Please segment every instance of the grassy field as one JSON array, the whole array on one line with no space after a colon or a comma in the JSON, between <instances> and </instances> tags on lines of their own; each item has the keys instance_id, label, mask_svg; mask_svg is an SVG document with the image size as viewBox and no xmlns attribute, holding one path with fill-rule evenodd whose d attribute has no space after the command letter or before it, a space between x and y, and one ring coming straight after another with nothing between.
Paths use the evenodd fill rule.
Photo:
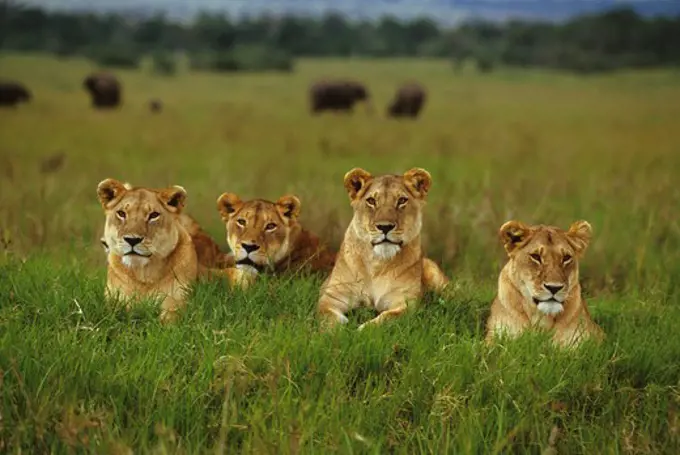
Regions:
<instances>
[{"instance_id":1,"label":"grassy field","mask_svg":"<svg viewBox=\"0 0 680 455\"><path fill-rule=\"evenodd\" d=\"M680 135L680 73L665 71L578 78L566 75L502 70L492 74L456 73L443 61L302 61L295 73L227 76L183 73L173 78L157 78L144 71L118 73L123 81L125 105L117 112L93 112L80 83L90 67L86 62L22 56L0 57L0 76L21 79L35 92L33 104L0 111L0 453L362 453L542 453L552 435L557 453L680 453ZM223 191L272 199L291 192L302 198L302 222L337 247L352 213L341 182L345 172L356 165L375 173L402 172L415 165L429 169L434 181L424 223L427 253L441 264L459 287L449 299L429 296L414 314L372 330L354 330L370 313L354 314L347 329L321 335L314 312L320 282L308 279L264 279L248 292L230 292L216 282L196 285L181 323L163 328L151 303L128 313L104 302L105 257L98 242L104 224L95 189L101 179L112 177L147 186L182 185L189 191L188 211L224 245L224 230L214 203ZM605 344L562 353L536 333L491 349L482 343L484 324L504 255L496 234L500 224L511 218L566 227L575 219L587 219L594 227L594 239L581 265L582 281L591 312L608 336ZM326 75L352 75L365 81L374 95L378 115L309 117L305 89L314 78ZM423 117L416 122L387 120L382 113L397 83L413 77L426 85L430 95ZM162 97L167 109L159 116L147 112L146 103L150 97ZM64 153L62 167L50 165L50 158Z\"/></svg>"}]
</instances>

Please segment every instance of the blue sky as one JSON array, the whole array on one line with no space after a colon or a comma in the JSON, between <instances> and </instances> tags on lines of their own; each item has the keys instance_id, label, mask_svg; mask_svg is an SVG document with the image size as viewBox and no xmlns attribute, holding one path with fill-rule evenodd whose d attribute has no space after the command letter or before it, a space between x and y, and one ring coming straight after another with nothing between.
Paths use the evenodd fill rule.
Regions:
<instances>
[{"instance_id":1,"label":"blue sky","mask_svg":"<svg viewBox=\"0 0 680 455\"><path fill-rule=\"evenodd\" d=\"M242 14L255 14L265 11L276 13L322 13L330 11L338 11L355 18L360 17L372 18L386 14L390 14L404 18L423 15L430 16L443 22L453 23L465 18L480 17L496 20L501 20L512 17L537 18L556 20L563 19L576 14L601 11L617 6L627 5L646 15L680 15L680 0L464 0L24 0L17 3L43 6L52 9L68 9L106 11L122 11L148 13L155 11L165 11L170 17L187 19L200 10L223 11L235 16Z\"/></svg>"}]
</instances>

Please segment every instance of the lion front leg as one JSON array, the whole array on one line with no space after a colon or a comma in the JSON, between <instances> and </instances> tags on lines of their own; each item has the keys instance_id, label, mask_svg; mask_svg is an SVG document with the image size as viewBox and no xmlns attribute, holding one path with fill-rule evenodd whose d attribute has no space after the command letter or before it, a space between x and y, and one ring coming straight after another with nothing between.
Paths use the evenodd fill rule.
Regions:
<instances>
[{"instance_id":1,"label":"lion front leg","mask_svg":"<svg viewBox=\"0 0 680 455\"><path fill-rule=\"evenodd\" d=\"M231 285L235 287L239 287L242 289L247 289L254 283L258 275L258 271L254 268L249 266L241 266L237 267L231 267L224 269L224 271Z\"/></svg>"},{"instance_id":2,"label":"lion front leg","mask_svg":"<svg viewBox=\"0 0 680 455\"><path fill-rule=\"evenodd\" d=\"M393 319L401 316L410 310L411 303L416 301L418 297L418 293L414 290L410 291L399 290L382 297L375 307L382 308L383 309L378 316L362 324L358 328L358 330L362 330L369 325L377 325L381 324L387 320Z\"/></svg>"},{"instance_id":3,"label":"lion front leg","mask_svg":"<svg viewBox=\"0 0 680 455\"><path fill-rule=\"evenodd\" d=\"M567 327L560 330L556 328L553 334L552 339L555 344L564 348L576 348L582 343L590 339L594 339L596 343L601 343L605 338L604 333L601 328L589 320L582 318L572 327Z\"/></svg>"},{"instance_id":4,"label":"lion front leg","mask_svg":"<svg viewBox=\"0 0 680 455\"><path fill-rule=\"evenodd\" d=\"M428 258L423 258L422 263L422 283L425 290L431 290L437 292L442 292L447 288L450 283L450 279L445 275L441 269L435 262Z\"/></svg>"},{"instance_id":5,"label":"lion front leg","mask_svg":"<svg viewBox=\"0 0 680 455\"><path fill-rule=\"evenodd\" d=\"M322 318L325 327L330 328L338 324L347 324L349 320L346 315L351 309L350 300L347 296L336 295L326 292L321 294L321 296L318 302L318 312Z\"/></svg>"},{"instance_id":6,"label":"lion front leg","mask_svg":"<svg viewBox=\"0 0 680 455\"><path fill-rule=\"evenodd\" d=\"M405 302L397 307L389 310L384 311L374 318L366 322L361 324L357 329L361 331L368 325L377 325L383 323L385 320L394 318L402 315L409 309Z\"/></svg>"},{"instance_id":7,"label":"lion front leg","mask_svg":"<svg viewBox=\"0 0 680 455\"><path fill-rule=\"evenodd\" d=\"M230 267L222 269L212 269L206 268L202 269L200 275L208 279L221 278L226 278L230 285L234 287L239 287L242 289L246 289L254 283L258 274L257 270L252 267L246 266L244 267Z\"/></svg>"},{"instance_id":8,"label":"lion front leg","mask_svg":"<svg viewBox=\"0 0 680 455\"><path fill-rule=\"evenodd\" d=\"M350 284L340 283L331 283L330 280L322 285L320 296L318 303L318 312L324 321L324 326L328 328L340 324L345 324L349 322L346 314L357 306L360 301L360 288L357 287L357 283Z\"/></svg>"},{"instance_id":9,"label":"lion front leg","mask_svg":"<svg viewBox=\"0 0 680 455\"><path fill-rule=\"evenodd\" d=\"M485 338L485 344L490 345L499 339L514 339L520 336L524 331L530 327L529 321L525 319L519 319L513 320L508 318L504 319L494 317L487 321L487 332Z\"/></svg>"},{"instance_id":10,"label":"lion front leg","mask_svg":"<svg viewBox=\"0 0 680 455\"><path fill-rule=\"evenodd\" d=\"M185 305L184 299L177 298L169 295L166 296L161 304L161 310L160 319L161 323L166 324L174 323L179 319L178 313Z\"/></svg>"}]
</instances>

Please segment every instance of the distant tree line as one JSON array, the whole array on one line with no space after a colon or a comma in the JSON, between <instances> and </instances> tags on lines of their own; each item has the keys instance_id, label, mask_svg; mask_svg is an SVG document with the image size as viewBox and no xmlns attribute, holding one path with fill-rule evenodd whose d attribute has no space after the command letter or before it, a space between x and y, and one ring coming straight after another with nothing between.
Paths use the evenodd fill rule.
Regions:
<instances>
[{"instance_id":1,"label":"distant tree line","mask_svg":"<svg viewBox=\"0 0 680 455\"><path fill-rule=\"evenodd\" d=\"M628 7L597 14L580 16L563 23L520 21L497 23L479 20L466 22L454 28L445 28L426 18L402 20L387 16L375 21L352 21L339 14L329 14L322 17L280 16L264 15L236 20L220 13L201 13L189 23L173 22L161 14L145 18L134 18L113 14L98 15L83 13L53 12L1 2L0 7L0 47L17 51L48 51L62 56L85 55L106 66L137 66L141 55L154 55L154 67L160 72L171 73L174 69L173 52L182 50L190 55L192 68L221 71L258 70L291 70L294 57L345 56L389 57L446 57L458 65L468 60L475 60L481 71L491 70L496 64L529 67L543 67L583 72L607 71L622 68L680 65L680 17L644 18Z\"/></svg>"}]
</instances>

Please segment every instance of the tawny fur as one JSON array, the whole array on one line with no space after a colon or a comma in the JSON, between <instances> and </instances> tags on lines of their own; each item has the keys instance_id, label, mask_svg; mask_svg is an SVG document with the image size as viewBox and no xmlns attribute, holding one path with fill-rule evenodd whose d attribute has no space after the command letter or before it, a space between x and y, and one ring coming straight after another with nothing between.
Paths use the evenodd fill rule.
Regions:
<instances>
[{"instance_id":1,"label":"tawny fur","mask_svg":"<svg viewBox=\"0 0 680 455\"><path fill-rule=\"evenodd\" d=\"M579 221L572 224L567 232L556 227L540 225L529 226L517 221L509 221L500 228L500 235L509 257L499 276L498 293L491 307L491 313L487 321L487 343L502 333L514 338L530 328L551 331L553 341L560 346L574 346L591 336L600 341L604 335L600 327L592 321L586 302L582 297L579 279L579 258L583 256L591 238L592 228L586 221Z\"/></svg>"},{"instance_id":2,"label":"tawny fur","mask_svg":"<svg viewBox=\"0 0 680 455\"><path fill-rule=\"evenodd\" d=\"M178 218L180 222L185 228L191 237L195 248L199 265L199 271L216 268L221 269L235 266L235 262L232 254L223 252L219 246L208 233L203 230L196 220L187 214L183 212L178 214ZM100 241L107 256L109 248L103 236ZM130 190L134 188L128 181L123 184L125 189Z\"/></svg>"},{"instance_id":3,"label":"tawny fur","mask_svg":"<svg viewBox=\"0 0 680 455\"><path fill-rule=\"evenodd\" d=\"M183 213L179 216L180 221L191 237L197 254L197 258L200 266L210 269L216 268L221 269L235 266L235 262L232 254L223 252L218 245L208 233L204 231L196 221L188 215Z\"/></svg>"},{"instance_id":4,"label":"tawny fur","mask_svg":"<svg viewBox=\"0 0 680 455\"><path fill-rule=\"evenodd\" d=\"M450 281L433 261L424 257L421 245L422 211L431 183L431 176L426 170L413 168L402 175L386 175L375 177L363 169L355 168L345 175L344 183L349 195L354 214L351 223L347 229L331 274L322 286L318 303L318 311L330 324L347 322L346 314L351 310L362 305L373 308L381 314L361 325L360 330L368 324L377 324L405 313L422 295L427 287L441 292ZM383 230L390 226L390 230L385 234Z\"/></svg>"},{"instance_id":5,"label":"tawny fur","mask_svg":"<svg viewBox=\"0 0 680 455\"><path fill-rule=\"evenodd\" d=\"M299 221L301 206L300 200L296 196L290 195L284 196L275 202L259 199L243 201L234 193L224 193L217 199L217 208L225 224L227 240L237 266L251 266L263 271L275 274L294 272L328 273L332 269L336 255L313 233L303 228Z\"/></svg>"},{"instance_id":6,"label":"tawny fur","mask_svg":"<svg viewBox=\"0 0 680 455\"><path fill-rule=\"evenodd\" d=\"M176 186L161 190L127 186L115 179L106 179L98 184L97 193L106 215L106 219L103 243L107 251L107 278L106 293L108 297L119 296L124 298L161 297L161 319L165 322L174 321L177 311L185 306L187 287L197 279L200 271L211 276L226 276L232 284L248 285L253 277L246 272L232 268L221 270L212 270L199 264L195 246L191 236L180 219L186 200L186 192L182 187ZM137 243L131 244L128 239L137 239Z\"/></svg>"}]
</instances>

